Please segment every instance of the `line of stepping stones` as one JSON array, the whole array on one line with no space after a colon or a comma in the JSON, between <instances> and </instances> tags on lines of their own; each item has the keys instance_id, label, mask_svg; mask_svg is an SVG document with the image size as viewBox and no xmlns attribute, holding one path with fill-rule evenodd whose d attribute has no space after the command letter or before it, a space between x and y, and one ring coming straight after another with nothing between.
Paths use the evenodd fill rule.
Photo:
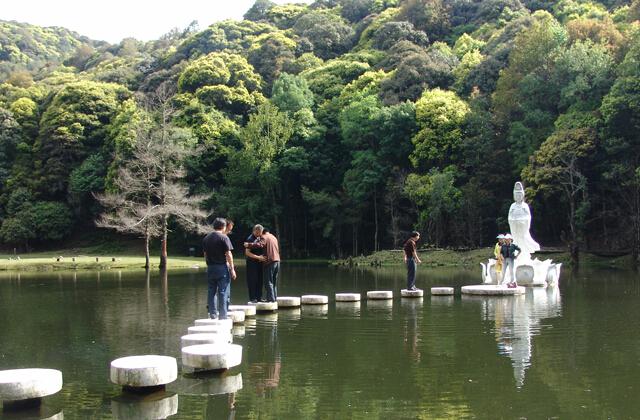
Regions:
<instances>
[{"instance_id":1,"label":"line of stepping stones","mask_svg":"<svg viewBox=\"0 0 640 420\"><path fill-rule=\"evenodd\" d=\"M232 328L234 324L243 324L246 318L254 317L260 312L273 312L283 308L296 308L302 305L327 305L329 300L327 295L306 295L299 297L278 297L276 302L263 302L229 306L228 319L223 320L203 319L196 320L193 326L188 327L187 334L181 337L183 370L191 373L209 371L224 371L240 365L242 361L242 345L233 344ZM176 358L162 355L139 355L119 358L110 363L110 382L122 386L123 390L141 393L157 391L178 378L178 368ZM16 369L0 371L0 399L5 409L29 407L40 404L42 398L55 394L62 389L63 379L61 371L52 369ZM367 300L393 300L393 291L367 291ZM362 299L360 293L335 293L335 302L358 302ZM431 288L431 295L454 295L454 289L450 287ZM400 296L407 298L418 298L424 295L423 290L409 290L403 289Z\"/></svg>"}]
</instances>

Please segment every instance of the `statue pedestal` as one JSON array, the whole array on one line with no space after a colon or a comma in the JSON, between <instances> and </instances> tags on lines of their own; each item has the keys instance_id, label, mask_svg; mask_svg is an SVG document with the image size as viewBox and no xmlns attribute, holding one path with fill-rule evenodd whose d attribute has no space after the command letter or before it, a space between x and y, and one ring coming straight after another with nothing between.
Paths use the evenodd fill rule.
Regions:
<instances>
[{"instance_id":1,"label":"statue pedestal","mask_svg":"<svg viewBox=\"0 0 640 420\"><path fill-rule=\"evenodd\" d=\"M516 280L519 286L527 286L540 287L555 286L558 284L562 263L554 263L550 259L542 261L538 259L524 258L516 258L515 263L515 274ZM499 280L498 277L495 269L496 259L489 259L487 263L481 263L482 269L482 278L484 284L498 284L505 276L504 267Z\"/></svg>"}]
</instances>

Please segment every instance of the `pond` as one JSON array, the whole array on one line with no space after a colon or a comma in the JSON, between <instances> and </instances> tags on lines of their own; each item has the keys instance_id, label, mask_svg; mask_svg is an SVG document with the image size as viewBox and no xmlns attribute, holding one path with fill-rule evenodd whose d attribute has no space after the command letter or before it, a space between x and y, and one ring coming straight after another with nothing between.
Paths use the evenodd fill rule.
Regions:
<instances>
[{"instance_id":1,"label":"pond","mask_svg":"<svg viewBox=\"0 0 640 420\"><path fill-rule=\"evenodd\" d=\"M206 284L203 271L170 271L167 276L145 272L5 273L0 275L0 368L47 367L62 370L64 377L63 392L46 399L35 418L45 418L61 412L68 419L143 418L141 413L177 406L176 419L221 419L467 418L633 418L640 412L640 282L636 273L612 270L585 270L575 274L564 271L559 289L529 289L522 297L425 297L421 299L396 299L388 303L362 301L360 305L332 303L335 292L394 290L397 296L405 281L403 268L356 269L284 264L281 276L279 295L329 294L329 308L311 307L257 316L234 330L234 343L243 345L243 364L225 374L196 378L181 376L163 392L142 403L123 398L120 389L109 382L109 361L122 356L137 354L164 354L180 358L180 338L195 319L206 316ZM481 270L419 269L418 287L473 284L479 281ZM243 304L248 300L242 269L232 289L232 303Z\"/></svg>"}]
</instances>

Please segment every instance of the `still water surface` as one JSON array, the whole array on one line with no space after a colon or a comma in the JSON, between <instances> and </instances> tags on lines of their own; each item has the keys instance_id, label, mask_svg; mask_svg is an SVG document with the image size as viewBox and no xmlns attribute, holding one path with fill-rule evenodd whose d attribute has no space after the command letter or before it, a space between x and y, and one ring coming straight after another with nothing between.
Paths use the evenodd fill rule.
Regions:
<instances>
[{"instance_id":1,"label":"still water surface","mask_svg":"<svg viewBox=\"0 0 640 420\"><path fill-rule=\"evenodd\" d=\"M0 368L47 367L63 370L65 384L62 393L47 399L36 418L46 418L62 412L65 419L144 418L144 414L178 411L171 419L307 419L384 418L389 419L478 418L640 418L640 280L635 273L609 270L563 273L560 289L529 289L523 297L431 297L338 305L332 301L334 292L401 289L404 283L403 269L349 269L310 265L283 265L279 295L328 294L331 304L325 307L306 307L248 319L244 327L234 329L234 342L243 346L243 364L226 374L197 378L182 376L162 393L143 403L123 398L118 387L109 383L109 362L118 357L136 354L165 354L180 358L180 338L195 319L206 316L206 287L203 271L170 272L164 277L155 272L148 277L142 272L10 273L0 274ZM462 285L478 283L479 271L421 269L417 286ZM232 290L232 303L245 303L247 294L242 270Z\"/></svg>"}]
</instances>

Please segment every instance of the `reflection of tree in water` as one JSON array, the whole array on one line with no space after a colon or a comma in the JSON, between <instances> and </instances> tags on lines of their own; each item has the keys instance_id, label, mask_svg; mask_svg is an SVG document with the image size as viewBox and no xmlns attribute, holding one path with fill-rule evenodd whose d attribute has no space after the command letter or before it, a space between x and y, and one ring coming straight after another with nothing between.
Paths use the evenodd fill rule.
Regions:
<instances>
[{"instance_id":1,"label":"reflection of tree in water","mask_svg":"<svg viewBox=\"0 0 640 420\"><path fill-rule=\"evenodd\" d=\"M524 386L526 369L531 365L532 338L541 332L541 320L547 318L553 318L561 315L561 299L558 287L548 288L528 288L525 295L503 298L488 298L483 301L483 316L485 320L495 320L495 334L498 345L499 353L511 357L517 388Z\"/></svg>"}]
</instances>

